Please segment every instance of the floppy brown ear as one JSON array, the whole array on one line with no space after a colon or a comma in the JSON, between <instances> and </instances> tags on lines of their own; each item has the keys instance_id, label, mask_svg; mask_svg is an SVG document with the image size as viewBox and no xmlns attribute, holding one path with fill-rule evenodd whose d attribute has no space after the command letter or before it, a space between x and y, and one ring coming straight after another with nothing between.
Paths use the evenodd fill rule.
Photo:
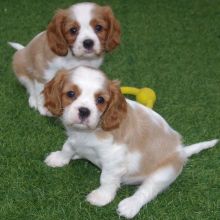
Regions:
<instances>
[{"instance_id":1,"label":"floppy brown ear","mask_svg":"<svg viewBox=\"0 0 220 220\"><path fill-rule=\"evenodd\" d=\"M127 104L125 98L122 94L120 90L119 83L118 81L112 81L109 83L110 99L108 106L106 110L103 114L101 120L101 126L103 130L108 131L113 129L118 128L121 122L125 117L127 112Z\"/></svg>"},{"instance_id":2,"label":"floppy brown ear","mask_svg":"<svg viewBox=\"0 0 220 220\"><path fill-rule=\"evenodd\" d=\"M61 70L57 72L55 77L45 85L43 92L45 100L45 107L55 116L61 116L63 111L62 104L62 92L64 84L66 80L67 75L67 71L65 70Z\"/></svg>"},{"instance_id":3,"label":"floppy brown ear","mask_svg":"<svg viewBox=\"0 0 220 220\"><path fill-rule=\"evenodd\" d=\"M60 56L64 56L67 55L68 51L68 47L67 43L63 34L63 30L65 22L67 16L67 12L64 10L61 9L57 11L57 12L50 23L49 24L47 30L47 37L49 46L52 51L56 54Z\"/></svg>"},{"instance_id":4,"label":"floppy brown ear","mask_svg":"<svg viewBox=\"0 0 220 220\"><path fill-rule=\"evenodd\" d=\"M107 35L106 43L105 48L108 53L110 51L117 47L120 43L120 38L121 32L119 23L114 16L112 10L109 6L103 6L104 16L107 21L109 25L109 29Z\"/></svg>"}]
</instances>

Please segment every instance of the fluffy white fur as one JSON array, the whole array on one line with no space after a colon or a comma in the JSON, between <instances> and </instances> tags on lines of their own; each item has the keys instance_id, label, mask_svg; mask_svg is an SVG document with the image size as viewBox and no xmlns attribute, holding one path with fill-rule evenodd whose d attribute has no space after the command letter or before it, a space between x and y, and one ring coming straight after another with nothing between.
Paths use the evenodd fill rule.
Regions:
<instances>
[{"instance_id":1,"label":"fluffy white fur","mask_svg":"<svg viewBox=\"0 0 220 220\"><path fill-rule=\"evenodd\" d=\"M49 166L54 167L61 167L68 164L72 160L82 158L88 159L102 170L99 187L91 192L87 197L87 201L96 206L103 206L111 202L114 198L121 184L135 184L140 183L141 185L133 195L123 200L119 203L117 211L119 215L128 218L133 218L139 211L142 207L153 199L161 192L167 188L177 177L181 173L182 167L182 162L185 163L186 159L193 154L209 147L213 147L217 142L217 140L209 141L186 147L179 145L175 147L174 153L178 154L177 161L171 159L167 162L147 174L133 175L138 173L143 169L141 161L145 156L141 151L139 146L135 146L131 149L127 143L115 138L120 127L112 131L104 131L104 135L101 139L97 133L102 132L102 128L99 126L100 118L103 113L98 110L95 101L94 94L101 89L106 89L107 81L103 74L99 71L84 67L80 67L69 73L68 83L72 83L80 88L81 93L76 100L66 107L64 109L61 119L67 131L68 138L61 151L57 151L52 153L45 159L45 163ZM138 103L133 101L127 100L127 104L133 113L140 109L143 114L151 119L151 126L153 130L161 126L165 135L167 135L167 139L173 134L173 130L161 116L150 109L144 107ZM80 122L78 114L78 108L83 106L87 108L91 111L91 115L87 119L87 121ZM129 128L132 132L139 127ZM159 153L159 149L155 146L154 151ZM179 159L181 163L180 169L177 164ZM153 143L157 137L153 135L152 139ZM161 158L158 164L165 158ZM166 138L163 143L166 144ZM146 137L150 135L146 133ZM146 120L141 118L139 120ZM148 148L147 144L145 147Z\"/></svg>"}]
</instances>

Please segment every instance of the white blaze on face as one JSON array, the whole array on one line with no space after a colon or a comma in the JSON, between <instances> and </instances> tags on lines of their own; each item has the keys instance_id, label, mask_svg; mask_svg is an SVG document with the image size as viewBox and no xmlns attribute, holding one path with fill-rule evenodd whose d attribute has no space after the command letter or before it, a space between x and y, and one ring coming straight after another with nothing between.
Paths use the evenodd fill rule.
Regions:
<instances>
[{"instance_id":1,"label":"white blaze on face","mask_svg":"<svg viewBox=\"0 0 220 220\"><path fill-rule=\"evenodd\" d=\"M64 124L71 125L75 127L82 128L87 128L94 129L98 125L100 117L102 113L98 109L96 105L95 94L101 91L105 88L106 83L106 79L104 75L98 70L92 69L85 67L78 67L78 68L74 70L74 73L70 78L71 83L75 85L79 88L80 92L80 95L73 102L73 103L66 107L65 107L62 118ZM90 111L90 115L84 120L82 121L79 116L79 108L86 108Z\"/></svg>"},{"instance_id":2,"label":"white blaze on face","mask_svg":"<svg viewBox=\"0 0 220 220\"><path fill-rule=\"evenodd\" d=\"M70 9L72 12L72 19L77 21L80 27L79 30L76 40L73 45L72 48L74 55L79 57L81 56L92 57L96 54L99 54L101 51L101 45L99 39L94 31L92 25L91 27L90 23L93 17L91 12L95 9L96 5L92 3L86 3L80 4L80 3L71 7ZM91 40L94 42L94 46L91 50L87 50L83 45L84 40Z\"/></svg>"}]
</instances>

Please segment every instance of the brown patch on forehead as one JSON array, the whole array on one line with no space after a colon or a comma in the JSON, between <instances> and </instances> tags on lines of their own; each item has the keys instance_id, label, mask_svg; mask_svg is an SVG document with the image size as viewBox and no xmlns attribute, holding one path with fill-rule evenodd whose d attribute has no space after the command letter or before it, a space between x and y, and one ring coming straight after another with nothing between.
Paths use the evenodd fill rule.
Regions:
<instances>
[{"instance_id":1,"label":"brown patch on forehead","mask_svg":"<svg viewBox=\"0 0 220 220\"><path fill-rule=\"evenodd\" d=\"M103 6L95 5L94 9L92 11L92 15L93 19L97 19L101 21L101 20L104 21L102 20L106 21L104 20L105 18L105 11L103 9L107 7L105 6Z\"/></svg>"},{"instance_id":2,"label":"brown patch on forehead","mask_svg":"<svg viewBox=\"0 0 220 220\"><path fill-rule=\"evenodd\" d=\"M68 84L68 82L64 87L62 93L62 108L64 108L69 105L79 97L81 93L80 88L76 85L72 84ZM69 97L67 96L67 92L70 92L68 91L72 91L76 94L75 95L74 97Z\"/></svg>"},{"instance_id":3,"label":"brown patch on forehead","mask_svg":"<svg viewBox=\"0 0 220 220\"><path fill-rule=\"evenodd\" d=\"M102 26L107 29L108 27L109 29L109 24L107 20L106 14L104 8L106 7L97 6L93 9L92 14L92 16L93 20L92 18L91 23L97 21L95 22L99 22L100 25L104 25Z\"/></svg>"}]
</instances>

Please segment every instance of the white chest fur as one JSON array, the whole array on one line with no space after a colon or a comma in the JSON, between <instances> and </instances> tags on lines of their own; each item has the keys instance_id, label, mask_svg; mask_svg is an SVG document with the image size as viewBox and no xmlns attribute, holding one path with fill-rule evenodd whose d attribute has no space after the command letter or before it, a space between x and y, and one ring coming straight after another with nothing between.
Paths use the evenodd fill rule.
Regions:
<instances>
[{"instance_id":1,"label":"white chest fur","mask_svg":"<svg viewBox=\"0 0 220 220\"><path fill-rule=\"evenodd\" d=\"M124 144L115 143L112 135L107 138L101 138L101 139L96 136L94 132L89 132L83 131L77 132L76 130L72 131L68 130L68 137L69 135L68 142L70 143L71 147L74 152L74 158L83 158L89 160L97 166L102 169L104 165L107 166L111 169L123 169L124 177L124 182L128 182L127 178L131 175L135 173L139 170L141 155L139 152L129 152L127 146Z\"/></svg>"},{"instance_id":2,"label":"white chest fur","mask_svg":"<svg viewBox=\"0 0 220 220\"><path fill-rule=\"evenodd\" d=\"M108 160L112 160L115 156L115 154L123 154L124 152L124 147L122 150L121 146L120 146L113 144L113 138L111 137L103 139L98 139L94 132L88 132L84 131L76 132L78 131L74 131L72 132L68 132L69 136L68 142L69 141L75 153L79 158L83 158L87 159L99 167L102 168L103 164Z\"/></svg>"},{"instance_id":3,"label":"white chest fur","mask_svg":"<svg viewBox=\"0 0 220 220\"><path fill-rule=\"evenodd\" d=\"M55 75L55 73L59 70L63 68L67 69L71 69L76 67L79 66L86 66L95 68L99 68L103 61L103 57L87 58L78 58L74 56L73 56L71 52L69 52L67 56L63 57L57 57L48 63L48 67L44 72L44 78L47 82L51 80Z\"/></svg>"}]
</instances>

